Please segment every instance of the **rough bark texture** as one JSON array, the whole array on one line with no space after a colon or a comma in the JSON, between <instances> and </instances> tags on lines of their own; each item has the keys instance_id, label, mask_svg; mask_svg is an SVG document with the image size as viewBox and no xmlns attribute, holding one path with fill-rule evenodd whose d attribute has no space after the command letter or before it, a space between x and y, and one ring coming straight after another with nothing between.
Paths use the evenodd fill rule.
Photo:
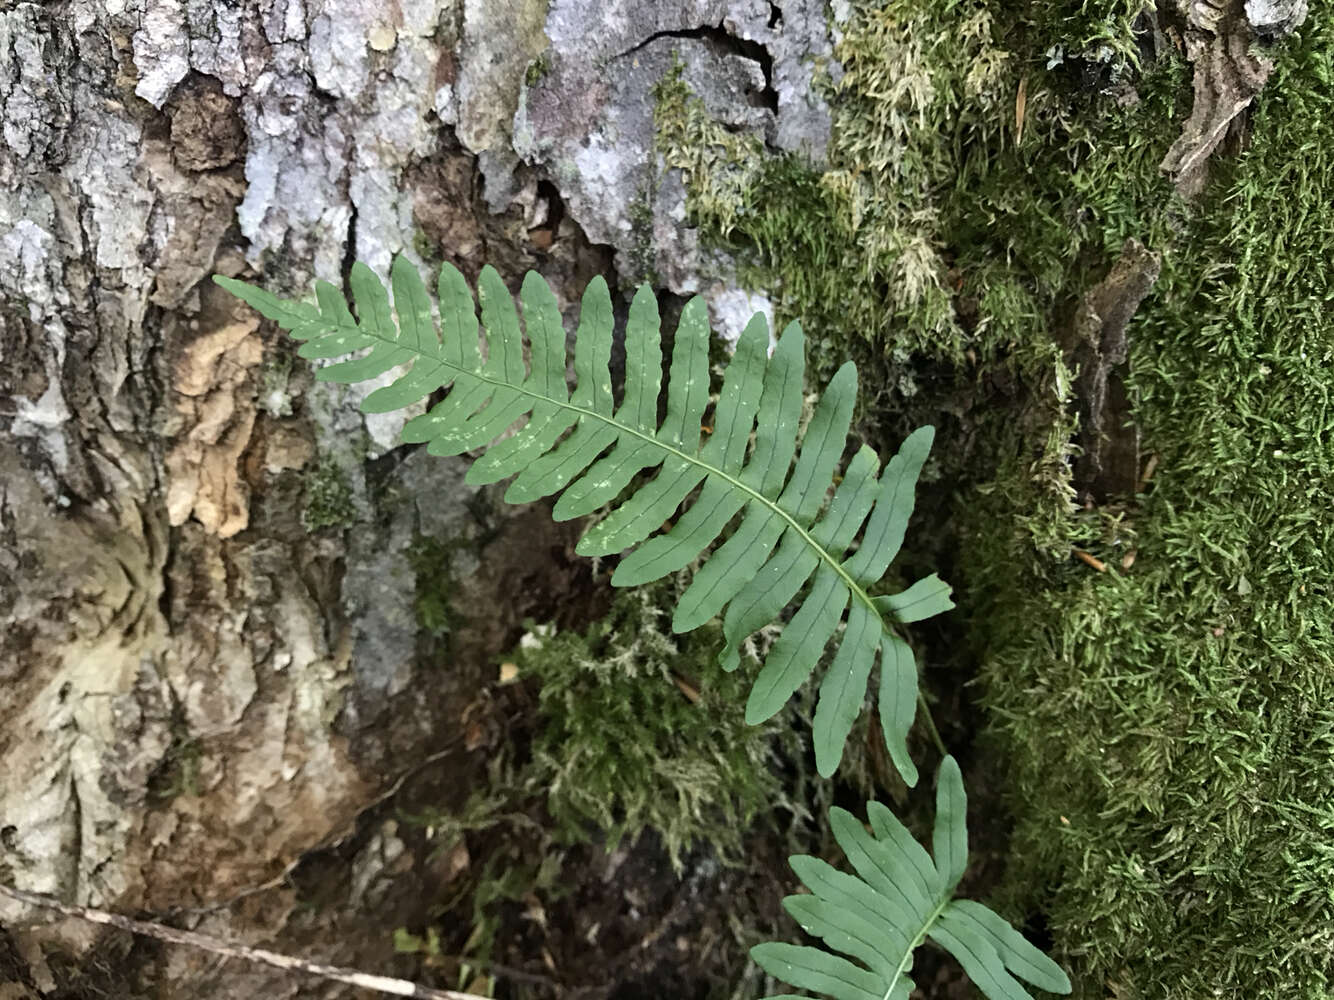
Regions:
<instances>
[{"instance_id":1,"label":"rough bark texture","mask_svg":"<svg viewBox=\"0 0 1334 1000\"><path fill-rule=\"evenodd\" d=\"M341 842L392 783L434 751L440 802L460 801L500 729L489 703L490 660L516 638L521 620L565 615L587 569L568 557L575 533L538 510L502 507L493 492L463 486L461 465L394 448L403 417L362 418L356 394L314 382L277 333L203 280L214 271L248 276L290 293L317 276L337 281L354 256L385 272L393 254L454 262L471 276L487 261L513 283L530 266L548 276L568 303L594 273L616 271L619 251L649 247L673 291L704 289L724 305L736 292L681 232L683 188L662 181L653 148L651 83L678 60L703 98L779 148L821 157L829 118L810 84L810 57L830 53L820 4L546 0L242 0L61 0L0 11L0 686L0 878L78 903L121 909L213 908L279 876L309 850ZM87 975L122 995L296 996L299 980L124 942L0 901L0 975L19 991L48 992ZM324 915L293 920L290 884L190 918L201 929L328 955L356 933L356 913L379 906L399 922L451 876L447 860L420 864L391 825L362 833L334 864L340 891ZM422 535L451 548L456 628L447 663L433 662L412 609L417 582L410 551ZM374 927L372 958L388 947L384 925Z\"/></svg>"}]
</instances>

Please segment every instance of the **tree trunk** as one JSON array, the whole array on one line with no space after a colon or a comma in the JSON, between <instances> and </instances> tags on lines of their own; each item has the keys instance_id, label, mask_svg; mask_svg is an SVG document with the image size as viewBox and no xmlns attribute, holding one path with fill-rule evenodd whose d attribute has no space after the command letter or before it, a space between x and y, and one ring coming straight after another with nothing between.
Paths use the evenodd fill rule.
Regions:
<instances>
[{"instance_id":1,"label":"tree trunk","mask_svg":"<svg viewBox=\"0 0 1334 1000\"><path fill-rule=\"evenodd\" d=\"M119 910L197 909L191 926L322 954L385 960L387 926L421 916L450 873L359 817L430 754L439 804L460 805L504 732L490 687L494 658L516 640L523 619L588 618L601 598L571 551L575 530L462 483L462 464L394 447L404 417L362 418L357 394L315 382L278 332L205 280L213 271L244 276L286 293L303 293L316 276L339 282L354 257L384 273L393 255L455 263L471 278L489 262L515 287L525 269L539 269L568 304L596 272L640 278L645 260L679 292L705 287L715 299L737 291L701 270L698 251L677 223L684 190L662 181L653 156L652 83L679 58L712 108L751 133L818 156L829 121L810 91L806 55L829 48L820 5L784 4L786 31L769 27L771 5L625 3L620 17L598 5L540 0L415 0L386 6L349 0L135 0L20 3L0 13L0 84L5 142L0 157L0 683L0 876L21 888ZM107 938L93 945L86 929L0 900L0 918L22 960L10 977L42 993L81 982L129 995L292 996L301 981ZM446 648L425 635L413 609L427 571L411 557L425 537L449 552L451 639ZM310 851L348 842L328 864L342 892L317 919L293 922L292 866Z\"/></svg>"},{"instance_id":2,"label":"tree trunk","mask_svg":"<svg viewBox=\"0 0 1334 1000\"><path fill-rule=\"evenodd\" d=\"M623 318L631 284L650 281L667 317L698 292L721 339L734 339L756 309L807 321L810 382L853 355L862 370L860 432L882 451L911 422L940 426L905 555L957 584L958 617L914 634L946 739L969 775L978 892L1032 872L1030 927L1047 927L1083 991L1217 997L1243 966L1278 983L1314 983L1328 959L1300 923L1319 910L1319 819L1320 786L1290 776L1320 773L1323 591L1311 578L1324 495L1266 487L1320 480L1327 241L1317 209L1328 200L1327 26L1304 24L1306 0L1101 5L779 0L10 0L0 18L0 883L328 963L485 991L476 960L494 942L510 996L599 1000L761 990L745 949L760 936L796 933L781 911L792 850L822 853L817 806L890 786L878 739L859 731L834 787L801 771L810 753L788 716L758 736L723 714L656 715L613 687L624 644L657 643L655 705L693 706L718 693L677 667L716 668L716 651L657 633L654 591L612 605L605 569L573 555L579 527L464 482L465 463L398 444L406 414L362 415L367 391L318 382L283 334L207 280L218 272L301 297L318 277L343 286L353 261L497 269L512 289L531 268L550 280L568 321L588 280L608 276ZM0 997L352 997L351 990L90 929L0 896ZM655 806L744 840L745 869L725 868L707 835L678 879L671 834L613 846L614 795L562 826L551 794L581 752L616 769L643 740L606 738L610 714L627 705L651 721L746 746L683 753ZM514 673L528 622L582 630L557 651L586 672L603 705ZM956 968L924 948L913 975L932 998L972 996ZM745 776L782 761L710 813L693 795L725 768ZM1279 734L1260 767L1246 717ZM900 801L910 827L925 826L930 792ZM524 771L553 731L552 768ZM1226 809L1200 812L1200 774ZM544 728L559 697L573 726ZM1195 948L1227 932L1245 948ZM722 247L749 246L745 269Z\"/></svg>"}]
</instances>

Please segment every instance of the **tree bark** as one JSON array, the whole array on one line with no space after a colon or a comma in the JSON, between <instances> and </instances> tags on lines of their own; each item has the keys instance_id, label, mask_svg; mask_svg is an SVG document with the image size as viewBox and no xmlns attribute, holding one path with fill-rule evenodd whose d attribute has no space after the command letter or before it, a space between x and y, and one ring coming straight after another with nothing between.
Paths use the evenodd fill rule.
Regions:
<instances>
[{"instance_id":1,"label":"tree bark","mask_svg":"<svg viewBox=\"0 0 1334 1000\"><path fill-rule=\"evenodd\" d=\"M357 393L316 383L279 333L205 279L221 271L299 295L316 276L338 282L354 257L384 273L393 254L458 264L471 278L489 262L512 284L535 267L569 304L594 273L632 274L629 251L647 246L676 291L735 291L706 269L676 223L684 191L657 181L648 75L683 57L699 93L731 114L738 88L768 86L753 53L705 31L724 21L776 57L777 108L746 104L737 126L818 155L829 124L800 69L812 48L829 48L821 7L784 3L788 31L770 30L771 4L627 3L617 31L600 31L601 6L540 0L410 0L385 6L353 0L61 0L0 11L0 683L0 877L20 888L115 910L191 908L198 929L334 952L333 926L377 898L411 911L447 878L436 867L407 872L396 833L356 822L398 778L435 752L444 805L461 803L488 747L504 736L488 704L491 664L526 619L579 614L568 595L590 590L586 567L570 556L575 532L536 509L503 507L494 492L463 486L461 464L394 448L403 417L362 418ZM205 962L141 951L122 955L126 994L157 982L160 996L290 996L298 988L275 974ZM66 982L45 953L112 954L108 944L4 899L0 919L24 966L10 977L41 993ZM414 619L414 547L423 536L451 546L455 628L445 665ZM306 852L354 838L341 874L354 884L328 919L288 931L295 893L281 879ZM608 71L571 121L551 118L573 100L581 28L611 55L639 52ZM600 160L613 182L565 166L579 143L622 137ZM641 191L650 191L651 220L629 224ZM370 955L384 957L385 929L377 925Z\"/></svg>"}]
</instances>

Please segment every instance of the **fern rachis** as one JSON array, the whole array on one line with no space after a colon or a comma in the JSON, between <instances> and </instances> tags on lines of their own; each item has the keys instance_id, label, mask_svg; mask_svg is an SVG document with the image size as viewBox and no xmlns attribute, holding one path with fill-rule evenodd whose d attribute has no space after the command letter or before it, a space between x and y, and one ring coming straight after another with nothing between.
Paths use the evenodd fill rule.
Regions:
<instances>
[{"instance_id":1,"label":"fern rachis","mask_svg":"<svg viewBox=\"0 0 1334 1000\"><path fill-rule=\"evenodd\" d=\"M522 284L523 330L508 289L493 268L483 268L478 285L485 353L472 296L460 272L446 264L438 277L438 327L417 268L400 257L391 266L392 306L384 285L365 264L355 264L349 277L356 318L341 293L327 282L316 283L317 304L286 302L249 284L219 276L214 280L302 340L301 356L325 360L366 353L318 370L319 380L356 383L409 367L362 403L368 413L402 409L448 387L444 400L406 424L402 438L440 456L485 449L466 477L476 485L513 477L505 499L521 503L560 493L553 512L560 519L585 516L613 503L637 475L656 468L658 473L623 499L582 537L577 550L588 556L624 553L611 581L618 586L645 583L684 568L706 551L740 514L737 527L697 571L674 614L673 629L686 632L723 613L723 666L734 670L746 637L776 619L805 585L807 593L764 661L745 711L751 723L772 717L804 682L846 619L841 643L822 681L813 728L819 772L832 775L860 706L877 653L883 650L878 710L891 758L910 786L918 777L905 745L919 699L915 660L893 627L951 608L948 586L932 575L891 597L870 596L903 541L917 479L933 439L930 427L912 433L882 472L873 450L863 446L849 463L826 506L848 435L856 392L856 369L849 362L832 379L797 446L804 373L804 338L798 324L789 325L768 357L769 332L762 316L753 317L738 342L713 413L713 431L701 444L701 424L709 399L707 311L699 297L685 305L673 345L663 421L657 421L662 361L656 299L645 285L632 300L625 336L626 370L622 403L615 406L609 370L613 322L609 290L599 277L585 289L574 349L575 389L566 386L565 332L553 293L542 279L530 271ZM658 530L696 490L696 498L665 533ZM526 418L512 435L495 440Z\"/></svg>"}]
</instances>

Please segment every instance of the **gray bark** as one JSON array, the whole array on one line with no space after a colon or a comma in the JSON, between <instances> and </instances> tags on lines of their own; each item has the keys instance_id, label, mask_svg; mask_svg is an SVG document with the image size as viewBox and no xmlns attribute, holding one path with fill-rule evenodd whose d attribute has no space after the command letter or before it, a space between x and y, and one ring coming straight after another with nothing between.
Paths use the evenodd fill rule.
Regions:
<instances>
[{"instance_id":1,"label":"gray bark","mask_svg":"<svg viewBox=\"0 0 1334 1000\"><path fill-rule=\"evenodd\" d=\"M830 52L820 4L707 2L590 4L566 0L407 0L387 5L351 0L61 0L0 11L0 851L0 877L21 888L113 910L232 905L193 919L200 929L332 954L358 907L436 890L448 875L410 856L391 826L362 839L334 914L293 924L290 886L249 895L315 847L340 841L399 775L435 751L458 776L445 798L461 800L472 760L504 733L460 731L486 692L491 663L525 616L549 614L571 586L573 529L462 486L461 464L394 449L404 415L367 419L355 409L363 393L316 384L277 332L204 279L217 270L299 293L317 276L337 281L354 255L384 273L393 255L444 257L471 275L490 262L511 282L536 267L570 304L593 273L615 270L619 252L648 242L674 291L734 295L723 260L705 259L680 223L682 190L656 167L648 86L677 57L709 105L780 148L819 159L829 118L810 88L807 56ZM421 534L456 544L454 607L468 626L455 636L447 666L423 661L409 551ZM0 899L0 920L25 958L24 989L54 989L49 950L84 953L92 942L85 930ZM150 976L171 994L291 996L298 987L272 974L172 955ZM301 515L318 469L336 469L347 486L349 523L309 531ZM753 50L726 47L726 36L754 41L772 60L767 84ZM641 191L654 191L647 234L631 217ZM776 109L743 96L769 86ZM550 71L524 82L539 56ZM579 68L599 67L597 91ZM549 182L569 209L560 220Z\"/></svg>"}]
</instances>

